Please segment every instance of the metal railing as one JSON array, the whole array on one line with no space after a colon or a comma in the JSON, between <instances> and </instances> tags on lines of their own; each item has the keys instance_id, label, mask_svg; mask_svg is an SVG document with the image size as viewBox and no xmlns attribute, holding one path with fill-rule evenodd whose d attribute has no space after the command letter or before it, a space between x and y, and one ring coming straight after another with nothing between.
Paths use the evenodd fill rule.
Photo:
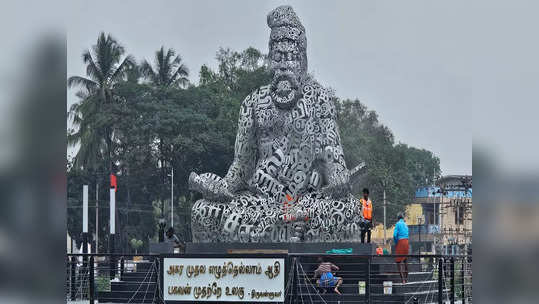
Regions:
<instances>
[{"instance_id":1,"label":"metal railing","mask_svg":"<svg viewBox=\"0 0 539 304\"><path fill-rule=\"evenodd\" d=\"M102 302L129 303L161 303L161 294L159 290L159 255L107 254L67 254L66 298L67 302L83 301L92 304L98 299Z\"/></svg>"},{"instance_id":2,"label":"metal railing","mask_svg":"<svg viewBox=\"0 0 539 304\"><path fill-rule=\"evenodd\" d=\"M292 288L286 296L287 303L408 303L472 303L472 287L471 256L413 255L404 256L388 255L328 255L306 254L290 254L290 267L294 276L292 280ZM318 278L314 279L314 271L319 266L318 256L334 264L340 269L334 272L334 276L343 280L339 288L340 295L335 292L335 286L320 286ZM406 257L408 273L404 283L395 261L397 257Z\"/></svg>"},{"instance_id":3,"label":"metal railing","mask_svg":"<svg viewBox=\"0 0 539 304\"><path fill-rule=\"evenodd\" d=\"M403 303L407 304L432 303L472 303L472 256L418 255L397 256L393 255L345 255L323 254L288 254L285 284L285 303ZM128 303L164 303L160 289L161 257L157 255L91 254L67 254L66 301L87 301L92 304L97 300L101 302ZM342 284L339 288L340 294L335 293L334 287L319 286L318 278L314 278L314 272L319 264L319 256L339 267L334 276L342 278ZM395 261L397 257L407 257L408 272L404 283Z\"/></svg>"}]
</instances>

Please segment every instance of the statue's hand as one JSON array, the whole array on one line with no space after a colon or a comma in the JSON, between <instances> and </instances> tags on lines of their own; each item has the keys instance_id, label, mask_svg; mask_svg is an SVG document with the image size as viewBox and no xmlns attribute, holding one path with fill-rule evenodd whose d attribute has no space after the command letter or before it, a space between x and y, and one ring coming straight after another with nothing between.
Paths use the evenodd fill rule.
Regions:
<instances>
[{"instance_id":1,"label":"statue's hand","mask_svg":"<svg viewBox=\"0 0 539 304\"><path fill-rule=\"evenodd\" d=\"M201 193L205 199L224 202L228 202L233 198L233 194L228 190L228 186L225 180L218 176L214 174L210 173L206 173L199 175L191 171L189 178L189 189Z\"/></svg>"},{"instance_id":2,"label":"statue's hand","mask_svg":"<svg viewBox=\"0 0 539 304\"><path fill-rule=\"evenodd\" d=\"M349 171L350 178L350 182L349 182L351 186L359 184L361 179L365 176L367 169L365 162L360 162L359 164L350 170Z\"/></svg>"},{"instance_id":3,"label":"statue's hand","mask_svg":"<svg viewBox=\"0 0 539 304\"><path fill-rule=\"evenodd\" d=\"M321 188L321 192L329 197L338 199L347 196L350 192L350 185L348 176L344 176L340 178L334 178L330 180L330 184L327 185Z\"/></svg>"}]
</instances>

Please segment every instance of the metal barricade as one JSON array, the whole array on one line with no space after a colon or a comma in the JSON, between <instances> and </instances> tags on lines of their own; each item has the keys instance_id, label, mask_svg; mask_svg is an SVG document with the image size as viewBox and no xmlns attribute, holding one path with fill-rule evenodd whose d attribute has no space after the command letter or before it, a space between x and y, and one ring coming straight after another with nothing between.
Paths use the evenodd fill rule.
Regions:
<instances>
[{"instance_id":1,"label":"metal barricade","mask_svg":"<svg viewBox=\"0 0 539 304\"><path fill-rule=\"evenodd\" d=\"M345 255L323 254L288 254L286 274L285 303L443 303L472 303L472 256L416 255ZM68 254L66 261L66 294L67 302L83 302L95 303L95 301L111 303L163 303L160 287L160 257L156 255L88 254ZM319 258L338 266L333 270L334 278L321 282L319 272L315 277L315 271L320 264ZM400 263L396 263L397 258L405 259Z\"/></svg>"},{"instance_id":2,"label":"metal barricade","mask_svg":"<svg viewBox=\"0 0 539 304\"><path fill-rule=\"evenodd\" d=\"M291 295L287 299L287 303L435 303L471 303L471 256L414 255L367 255L291 254L291 266L294 270L294 274ZM315 275L315 271L320 264L319 258L331 263L339 268L333 271L334 277L330 283L320 281L320 274ZM397 258L403 259L400 263L395 262ZM337 292L334 288L339 285Z\"/></svg>"},{"instance_id":3,"label":"metal barricade","mask_svg":"<svg viewBox=\"0 0 539 304\"><path fill-rule=\"evenodd\" d=\"M67 263L66 296L68 302L81 302L93 304L97 301L113 303L162 303L162 298L159 289L159 255L89 254L67 254Z\"/></svg>"}]
</instances>

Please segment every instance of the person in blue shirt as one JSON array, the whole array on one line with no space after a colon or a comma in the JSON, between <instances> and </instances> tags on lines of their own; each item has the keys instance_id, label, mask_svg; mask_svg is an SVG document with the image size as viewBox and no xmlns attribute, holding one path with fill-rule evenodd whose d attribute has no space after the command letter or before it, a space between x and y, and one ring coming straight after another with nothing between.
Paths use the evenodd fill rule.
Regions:
<instances>
[{"instance_id":1,"label":"person in blue shirt","mask_svg":"<svg viewBox=\"0 0 539 304\"><path fill-rule=\"evenodd\" d=\"M407 256L409 253L409 243L408 239L409 237L409 233L408 228L404 220L404 217L402 213L399 213L397 222L394 229L394 234L393 236L395 244L395 255L405 255L396 257L397 268L398 268L403 283L406 283L408 276Z\"/></svg>"}]
</instances>

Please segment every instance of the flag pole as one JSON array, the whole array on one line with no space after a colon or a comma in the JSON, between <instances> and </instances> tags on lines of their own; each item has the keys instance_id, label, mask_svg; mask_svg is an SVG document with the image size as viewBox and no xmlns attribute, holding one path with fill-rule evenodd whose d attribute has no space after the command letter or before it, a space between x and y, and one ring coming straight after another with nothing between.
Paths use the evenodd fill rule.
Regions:
<instances>
[{"instance_id":1,"label":"flag pole","mask_svg":"<svg viewBox=\"0 0 539 304\"><path fill-rule=\"evenodd\" d=\"M83 185L83 223L82 232L83 244L82 253L88 253L88 185Z\"/></svg>"}]
</instances>

